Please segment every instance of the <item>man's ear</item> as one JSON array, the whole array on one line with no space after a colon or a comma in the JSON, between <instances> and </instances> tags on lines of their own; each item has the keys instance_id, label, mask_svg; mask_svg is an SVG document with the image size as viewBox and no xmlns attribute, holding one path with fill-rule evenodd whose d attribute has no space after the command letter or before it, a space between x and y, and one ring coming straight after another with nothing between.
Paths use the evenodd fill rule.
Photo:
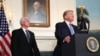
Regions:
<instances>
[{"instance_id":1,"label":"man's ear","mask_svg":"<svg viewBox=\"0 0 100 56\"><path fill-rule=\"evenodd\" d=\"M66 14L64 18L67 18L67 16Z\"/></svg>"}]
</instances>

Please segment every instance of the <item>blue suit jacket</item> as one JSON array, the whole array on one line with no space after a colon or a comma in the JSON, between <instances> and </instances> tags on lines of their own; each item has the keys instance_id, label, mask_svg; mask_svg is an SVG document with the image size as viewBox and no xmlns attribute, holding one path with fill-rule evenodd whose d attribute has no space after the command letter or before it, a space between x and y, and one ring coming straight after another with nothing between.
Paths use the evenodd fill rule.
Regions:
<instances>
[{"instance_id":1,"label":"blue suit jacket","mask_svg":"<svg viewBox=\"0 0 100 56\"><path fill-rule=\"evenodd\" d=\"M55 36L57 40L57 45L54 51L53 56L61 56L62 47L63 41L66 36L70 36L72 39L74 35L72 37L70 30L68 26L65 22L61 22L56 24ZM78 33L79 31L77 27L78 26L72 25L74 29L75 33Z\"/></svg>"}]
</instances>

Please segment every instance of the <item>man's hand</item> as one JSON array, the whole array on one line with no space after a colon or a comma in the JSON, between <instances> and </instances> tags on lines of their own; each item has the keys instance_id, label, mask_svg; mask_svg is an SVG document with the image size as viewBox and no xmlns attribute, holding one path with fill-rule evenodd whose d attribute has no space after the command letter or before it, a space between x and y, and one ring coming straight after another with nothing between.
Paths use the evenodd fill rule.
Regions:
<instances>
[{"instance_id":1,"label":"man's hand","mask_svg":"<svg viewBox=\"0 0 100 56\"><path fill-rule=\"evenodd\" d=\"M64 42L70 43L71 39L70 36L66 36L64 40L66 41Z\"/></svg>"}]
</instances>

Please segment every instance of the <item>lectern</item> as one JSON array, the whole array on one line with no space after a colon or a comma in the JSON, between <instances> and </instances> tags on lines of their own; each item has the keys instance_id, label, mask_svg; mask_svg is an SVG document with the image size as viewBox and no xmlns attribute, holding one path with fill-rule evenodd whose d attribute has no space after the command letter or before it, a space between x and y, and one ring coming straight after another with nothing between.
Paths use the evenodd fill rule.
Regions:
<instances>
[{"instance_id":1,"label":"lectern","mask_svg":"<svg viewBox=\"0 0 100 56\"><path fill-rule=\"evenodd\" d=\"M75 37L75 44L76 52L76 56L100 56L100 35L96 34L76 34Z\"/></svg>"}]
</instances>

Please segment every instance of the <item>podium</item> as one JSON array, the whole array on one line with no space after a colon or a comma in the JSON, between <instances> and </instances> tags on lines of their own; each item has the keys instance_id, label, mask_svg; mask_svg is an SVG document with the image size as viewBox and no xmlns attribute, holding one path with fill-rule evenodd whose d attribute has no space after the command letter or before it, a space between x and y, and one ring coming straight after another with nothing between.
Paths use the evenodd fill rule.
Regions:
<instances>
[{"instance_id":1,"label":"podium","mask_svg":"<svg viewBox=\"0 0 100 56\"><path fill-rule=\"evenodd\" d=\"M76 56L100 56L100 35L96 34L76 34L75 37L75 44L76 52Z\"/></svg>"}]
</instances>

